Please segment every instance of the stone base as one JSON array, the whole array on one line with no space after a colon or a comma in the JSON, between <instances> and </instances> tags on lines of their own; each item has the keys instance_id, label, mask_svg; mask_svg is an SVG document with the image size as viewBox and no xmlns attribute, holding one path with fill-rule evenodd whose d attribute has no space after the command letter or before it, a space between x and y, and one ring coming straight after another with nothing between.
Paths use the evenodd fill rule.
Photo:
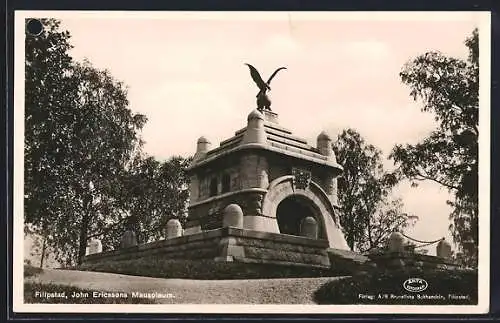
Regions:
<instances>
[{"instance_id":1,"label":"stone base","mask_svg":"<svg viewBox=\"0 0 500 323\"><path fill-rule=\"evenodd\" d=\"M436 269L451 270L458 269L461 267L450 260L435 256L419 254L411 252L384 252L386 253L371 254L367 256L370 258L370 263L380 268L393 269L395 270L409 268L416 268L424 270L427 269Z\"/></svg>"},{"instance_id":2,"label":"stone base","mask_svg":"<svg viewBox=\"0 0 500 323\"><path fill-rule=\"evenodd\" d=\"M251 216L247 215L243 217L243 227L248 230L266 232L275 233L279 233L279 228L276 220L277 219L263 216Z\"/></svg>"},{"instance_id":3,"label":"stone base","mask_svg":"<svg viewBox=\"0 0 500 323\"><path fill-rule=\"evenodd\" d=\"M327 269L331 268L327 250L329 243L325 240L317 240L304 237L227 227L155 242L124 249L105 252L86 256L83 263L89 264L152 257L161 257L167 259L207 259L219 262L228 262L296 266Z\"/></svg>"},{"instance_id":4,"label":"stone base","mask_svg":"<svg viewBox=\"0 0 500 323\"><path fill-rule=\"evenodd\" d=\"M265 121L278 124L278 114L268 110L263 110L263 113Z\"/></svg>"}]
</instances>

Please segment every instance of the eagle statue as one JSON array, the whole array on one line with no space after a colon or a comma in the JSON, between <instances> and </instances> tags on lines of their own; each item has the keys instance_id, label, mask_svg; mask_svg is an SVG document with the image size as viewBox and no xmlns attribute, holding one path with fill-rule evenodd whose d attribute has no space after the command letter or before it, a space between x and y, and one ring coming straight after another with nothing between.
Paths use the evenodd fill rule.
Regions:
<instances>
[{"instance_id":1,"label":"eagle statue","mask_svg":"<svg viewBox=\"0 0 500 323\"><path fill-rule=\"evenodd\" d=\"M282 70L287 69L286 67L281 67L275 70L266 82L264 81L259 73L255 67L247 63L245 63L249 68L251 77L256 84L259 89L257 96L256 94L257 100L258 111L268 110L271 111L270 104L271 106L271 101L267 95L267 91L271 90L270 85L272 79L276 76L278 72Z\"/></svg>"}]
</instances>

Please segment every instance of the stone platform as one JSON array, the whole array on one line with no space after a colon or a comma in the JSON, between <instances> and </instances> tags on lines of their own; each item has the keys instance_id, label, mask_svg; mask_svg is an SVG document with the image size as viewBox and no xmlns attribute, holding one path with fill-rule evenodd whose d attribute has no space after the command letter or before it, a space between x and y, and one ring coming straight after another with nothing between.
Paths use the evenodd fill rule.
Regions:
<instances>
[{"instance_id":1,"label":"stone platform","mask_svg":"<svg viewBox=\"0 0 500 323\"><path fill-rule=\"evenodd\" d=\"M231 262L278 265L330 269L331 265L327 251L328 247L328 240L313 239L305 237L248 230L230 227L225 227L195 234L173 238L127 248L88 255L84 258L84 263L88 264L105 262L146 258L153 256L168 259L185 259L196 260L207 259L222 262Z\"/></svg>"}]
</instances>

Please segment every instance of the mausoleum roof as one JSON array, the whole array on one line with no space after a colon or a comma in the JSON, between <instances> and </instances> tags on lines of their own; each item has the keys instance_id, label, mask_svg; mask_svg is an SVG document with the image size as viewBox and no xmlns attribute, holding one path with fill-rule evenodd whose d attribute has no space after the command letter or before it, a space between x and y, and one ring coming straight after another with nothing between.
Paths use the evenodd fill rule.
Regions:
<instances>
[{"instance_id":1,"label":"mausoleum roof","mask_svg":"<svg viewBox=\"0 0 500 323\"><path fill-rule=\"evenodd\" d=\"M277 114L267 111L261 112L254 110L248 116L248 121L253 117L259 117L264 116L263 124L265 135L265 142L251 143L247 143L243 140L248 126L236 131L233 136L221 142L219 146L207 152L203 158L198 159L191 165L189 169L194 169L240 150L249 149L257 149L269 151L290 157L300 159L335 169L341 173L342 167L334 160L320 153L319 149L308 144L307 140L294 135L289 129L283 127L277 123ZM321 133L320 135L326 135L326 133Z\"/></svg>"}]
</instances>

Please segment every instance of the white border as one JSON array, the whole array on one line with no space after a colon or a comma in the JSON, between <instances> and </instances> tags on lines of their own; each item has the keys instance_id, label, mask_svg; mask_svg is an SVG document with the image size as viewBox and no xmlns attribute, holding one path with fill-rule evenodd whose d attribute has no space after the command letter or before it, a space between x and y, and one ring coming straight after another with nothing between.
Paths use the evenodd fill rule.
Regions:
<instances>
[{"instance_id":1,"label":"white border","mask_svg":"<svg viewBox=\"0 0 500 323\"><path fill-rule=\"evenodd\" d=\"M135 12L115 11L111 12L87 11L15 11L14 72L14 175L13 218L14 222L13 243L13 311L17 313L41 312L56 313L90 312L99 313L246 313L300 314L305 313L325 314L380 313L397 313L460 314L487 313L489 308L490 204L490 114L491 18L489 12L303 12ZM479 103L480 107L479 168L479 235L481 239L481 246L479 252L479 268L478 305L470 306L448 305L444 306L420 305L409 306L387 305L200 305L181 304L179 305L97 304L23 304L23 284L24 236L23 232L24 136L24 19L29 17L78 18L134 19L227 20L288 20L291 15L295 19L317 20L326 19L357 21L372 20L409 21L414 20L451 21L470 20L473 15L479 23L480 55L480 74Z\"/></svg>"}]
</instances>

